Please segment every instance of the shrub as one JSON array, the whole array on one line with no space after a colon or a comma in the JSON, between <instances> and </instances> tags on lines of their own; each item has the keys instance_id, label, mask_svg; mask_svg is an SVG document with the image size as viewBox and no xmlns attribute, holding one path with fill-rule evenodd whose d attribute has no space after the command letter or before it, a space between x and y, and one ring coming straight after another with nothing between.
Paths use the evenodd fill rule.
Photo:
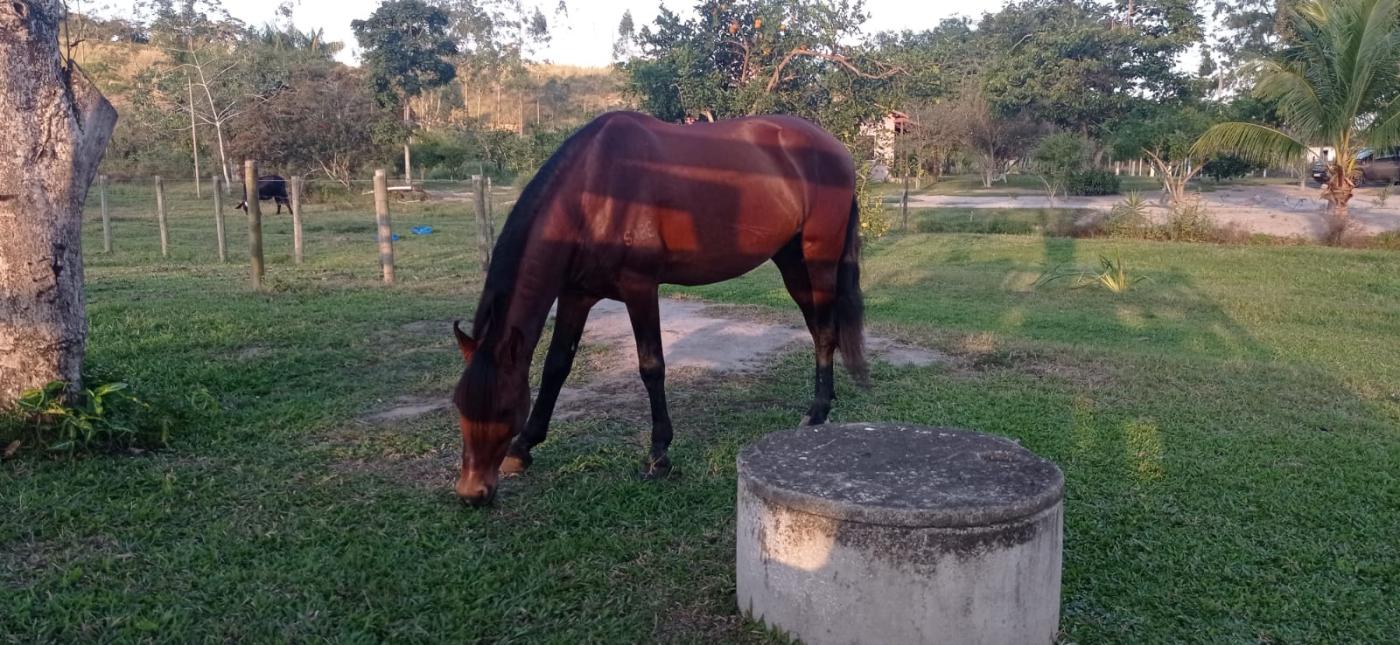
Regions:
<instances>
[{"instance_id":1,"label":"shrub","mask_svg":"<svg viewBox=\"0 0 1400 645\"><path fill-rule=\"evenodd\" d=\"M1043 138L1037 145L1032 154L1032 160L1050 199L1054 200L1054 195L1064 193L1071 177L1084 171L1088 165L1091 146L1083 137L1069 133L1058 133Z\"/></svg>"},{"instance_id":2,"label":"shrub","mask_svg":"<svg viewBox=\"0 0 1400 645\"><path fill-rule=\"evenodd\" d=\"M103 383L87 387L75 393L65 394L66 383L54 380L44 386L25 391L0 421L0 435L6 454L12 454L24 446L39 447L53 453L72 454L100 449L143 448L163 447L168 441L171 418L129 393L127 384L120 382Z\"/></svg>"},{"instance_id":3,"label":"shrub","mask_svg":"<svg viewBox=\"0 0 1400 645\"><path fill-rule=\"evenodd\" d=\"M860 228L862 236L866 239L875 239L881 237L890 231L894 224L893 220L892 209L886 208L879 193L869 180L871 168L870 162L864 162L857 172L856 201L859 208Z\"/></svg>"},{"instance_id":4,"label":"shrub","mask_svg":"<svg viewBox=\"0 0 1400 645\"><path fill-rule=\"evenodd\" d=\"M1148 237L1153 226L1148 214L1148 203L1136 190L1130 193L1125 200L1114 205L1109 214L1101 224L1101 230L1103 234L1113 237L1122 237L1139 238Z\"/></svg>"},{"instance_id":5,"label":"shrub","mask_svg":"<svg viewBox=\"0 0 1400 645\"><path fill-rule=\"evenodd\" d=\"M1218 182L1243 176L1256 169L1256 165L1232 155L1226 155L1211 159L1202 165L1201 174L1211 178Z\"/></svg>"},{"instance_id":6,"label":"shrub","mask_svg":"<svg viewBox=\"0 0 1400 645\"><path fill-rule=\"evenodd\" d=\"M1222 240L1222 230L1200 200L1187 200L1172 206L1166 223L1160 227L1158 236L1162 239L1173 241L1196 242L1213 242Z\"/></svg>"},{"instance_id":7,"label":"shrub","mask_svg":"<svg viewBox=\"0 0 1400 645\"><path fill-rule=\"evenodd\" d=\"M1085 196L1094 196L1118 194L1120 186L1120 179L1110 171L1095 169L1088 169L1070 174L1066 180L1065 191L1068 195Z\"/></svg>"}]
</instances>

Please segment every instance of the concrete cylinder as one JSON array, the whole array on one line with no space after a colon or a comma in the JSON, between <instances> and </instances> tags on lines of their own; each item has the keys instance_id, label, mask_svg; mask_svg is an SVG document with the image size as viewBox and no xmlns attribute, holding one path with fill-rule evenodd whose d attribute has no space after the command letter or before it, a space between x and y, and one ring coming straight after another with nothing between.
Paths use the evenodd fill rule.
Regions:
<instances>
[{"instance_id":1,"label":"concrete cylinder","mask_svg":"<svg viewBox=\"0 0 1400 645\"><path fill-rule=\"evenodd\" d=\"M773 433L746 447L738 457L736 584L740 610L811 645L864 643L1023 644L1048 645L1054 641L1058 625L1061 574L1063 475L1057 467L1007 439L963 430L882 424L829 424Z\"/></svg>"}]
</instances>

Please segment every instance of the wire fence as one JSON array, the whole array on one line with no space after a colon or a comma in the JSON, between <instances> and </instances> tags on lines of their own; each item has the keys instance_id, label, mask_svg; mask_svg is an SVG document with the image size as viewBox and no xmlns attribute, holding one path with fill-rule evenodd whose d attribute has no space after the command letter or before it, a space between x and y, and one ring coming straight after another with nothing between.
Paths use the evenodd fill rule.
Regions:
<instances>
[{"instance_id":1,"label":"wire fence","mask_svg":"<svg viewBox=\"0 0 1400 645\"><path fill-rule=\"evenodd\" d=\"M377 263L387 284L395 282L393 244L406 236L432 233L432 227L393 221L392 212L431 213L439 204L459 221L464 214L469 220L484 272L497 231L515 200L515 188L493 185L490 177L475 176L465 180L434 180L393 178L381 169L372 177L340 181L319 177L282 176L261 172L249 163L241 176L227 183L222 176L178 180L165 177L99 177L89 191L84 219L89 251L137 262L172 260L218 263L247 262L252 285L260 288L265 271L264 234L271 236L280 250L290 245L287 261L297 265L348 236L372 235L376 250L365 254L365 263Z\"/></svg>"}]
</instances>

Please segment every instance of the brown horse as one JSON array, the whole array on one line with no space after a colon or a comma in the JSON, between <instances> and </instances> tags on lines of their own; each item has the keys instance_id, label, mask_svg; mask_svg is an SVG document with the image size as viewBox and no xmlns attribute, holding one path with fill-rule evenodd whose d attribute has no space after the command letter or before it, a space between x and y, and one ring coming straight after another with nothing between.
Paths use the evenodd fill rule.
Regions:
<instances>
[{"instance_id":1,"label":"brown horse","mask_svg":"<svg viewBox=\"0 0 1400 645\"><path fill-rule=\"evenodd\" d=\"M658 300L658 284L699 285L736 278L770 259L776 264L813 337L816 357L815 395L803 422L824 423L834 398L833 353L839 347L846 368L863 384L868 377L863 352L863 304L859 281L859 226L853 162L843 145L817 126L798 118L782 116L751 117L710 124L673 125L637 113L615 112L598 117L568 139L529 182L505 223L493 254L470 337L454 324L454 332L467 366L453 393L463 439L462 465L455 492L465 501L477 506L493 500L499 472L518 473L531 463L531 449L544 440L559 391L570 370L589 311L603 297L625 303L637 343L640 374L650 398L652 422L651 447L644 474L653 477L667 474L672 427L666 402ZM557 301L555 325L537 398L530 414L529 364L552 305Z\"/></svg>"}]
</instances>

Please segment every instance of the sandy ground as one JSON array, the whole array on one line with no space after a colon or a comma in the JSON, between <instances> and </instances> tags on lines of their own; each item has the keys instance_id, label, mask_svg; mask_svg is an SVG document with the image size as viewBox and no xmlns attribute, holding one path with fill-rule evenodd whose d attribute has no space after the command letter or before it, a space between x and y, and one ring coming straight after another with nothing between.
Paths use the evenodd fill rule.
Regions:
<instances>
[{"instance_id":1,"label":"sandy ground","mask_svg":"<svg viewBox=\"0 0 1400 645\"><path fill-rule=\"evenodd\" d=\"M1220 225L1236 226L1249 232L1280 236L1320 237L1324 231L1324 203L1320 196L1320 189L1313 184L1301 189L1295 184L1227 187L1200 195L1212 215ZM1358 233L1373 234L1400 229L1400 189L1391 189L1384 206L1379 205L1382 187L1365 187L1358 190L1350 205L1350 213L1356 224ZM918 195L910 197L910 206L916 208L958 207L969 208L1042 208L1051 206L1043 195L1028 193L1019 195L991 196L962 196ZM1057 198L1053 206L1061 208L1080 208L1106 212L1124 197L1120 196ZM1158 192L1142 195L1152 203L1154 217L1163 217L1166 210L1157 204Z\"/></svg>"},{"instance_id":2,"label":"sandy ground","mask_svg":"<svg viewBox=\"0 0 1400 645\"><path fill-rule=\"evenodd\" d=\"M750 372L771 364L778 357L790 351L812 352L811 338L805 327L764 318L736 316L701 302L662 298L660 304L664 353L669 376L712 376L718 374ZM637 373L637 358L631 325L625 307L617 301L603 300L592 310L582 339L580 357L587 355L594 368L583 378L576 370L561 392L554 420L571 419L608 406L644 407L647 395ZM946 357L936 352L899 343L871 335L867 339L867 357L873 361L884 361L894 365L921 366L946 361ZM372 423L391 423L443 410L449 405L445 399L400 399L393 407L372 413L361 420ZM795 304L791 318L801 322ZM667 378L672 387L678 379Z\"/></svg>"}]
</instances>

